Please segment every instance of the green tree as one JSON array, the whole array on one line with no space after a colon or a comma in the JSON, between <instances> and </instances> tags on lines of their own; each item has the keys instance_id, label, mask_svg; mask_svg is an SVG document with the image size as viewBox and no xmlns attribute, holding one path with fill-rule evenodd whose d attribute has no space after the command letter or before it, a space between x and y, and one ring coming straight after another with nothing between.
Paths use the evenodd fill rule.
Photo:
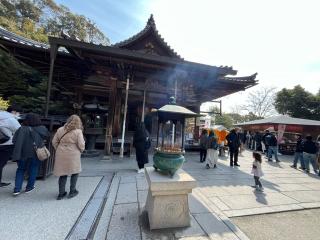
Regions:
<instances>
[{"instance_id":1,"label":"green tree","mask_svg":"<svg viewBox=\"0 0 320 240\"><path fill-rule=\"evenodd\" d=\"M285 88L278 92L275 99L275 107L279 113L284 114L290 115L291 117L311 119L316 120L320 120L320 97L319 92L315 95L307 91L299 85L298 85L291 89L287 89Z\"/></svg>"},{"instance_id":2,"label":"green tree","mask_svg":"<svg viewBox=\"0 0 320 240\"><path fill-rule=\"evenodd\" d=\"M9 106L9 101L1 99L3 98L1 96L0 98L0 110L6 110Z\"/></svg>"},{"instance_id":3,"label":"green tree","mask_svg":"<svg viewBox=\"0 0 320 240\"><path fill-rule=\"evenodd\" d=\"M229 129L232 128L232 127L234 123L233 119L227 114L224 114L220 115L216 115L215 118L215 124L218 125L222 125Z\"/></svg>"},{"instance_id":4,"label":"green tree","mask_svg":"<svg viewBox=\"0 0 320 240\"><path fill-rule=\"evenodd\" d=\"M62 5L58 5L52 0L0 0L0 26L21 36L41 42L48 42L48 35L53 36L60 36L61 32L63 31L72 37L85 41L100 44L109 44L108 38L99 30L94 22L82 15L74 14L66 7ZM47 81L47 77L42 75L30 67L17 60L12 56L0 49L0 96L5 100L10 99L10 103L21 105L25 111L30 111L43 113ZM52 95L57 95L59 100L50 103L50 112L57 114L66 113L68 109L72 109L72 101L66 96L60 96L60 86L54 85L52 89Z\"/></svg>"},{"instance_id":5,"label":"green tree","mask_svg":"<svg viewBox=\"0 0 320 240\"><path fill-rule=\"evenodd\" d=\"M83 41L107 45L109 44L109 39L101 32L93 21L84 16L73 13L66 7L62 5L58 5L52 0L0 0L0 25L8 30L23 36L37 41L48 42L48 35L53 36L60 36L61 32L63 31L73 38L79 39Z\"/></svg>"}]
</instances>

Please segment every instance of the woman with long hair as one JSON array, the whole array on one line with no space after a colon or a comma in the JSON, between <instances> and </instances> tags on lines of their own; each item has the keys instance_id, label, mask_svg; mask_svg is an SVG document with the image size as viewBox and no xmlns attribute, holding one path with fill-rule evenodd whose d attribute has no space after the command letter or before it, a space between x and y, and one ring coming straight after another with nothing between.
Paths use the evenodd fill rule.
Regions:
<instances>
[{"instance_id":1,"label":"woman with long hair","mask_svg":"<svg viewBox=\"0 0 320 240\"><path fill-rule=\"evenodd\" d=\"M16 131L12 141L14 144L14 148L12 158L13 160L17 160L18 167L16 172L15 185L13 195L15 196L20 194L23 183L25 170L28 170L28 182L26 186L25 192L28 193L34 190L34 186L38 172L40 162L36 154L35 147L43 147L45 143L43 141L49 138L49 132L46 127L42 125L40 118L37 114L30 113L26 115L26 116L22 126Z\"/></svg>"},{"instance_id":2,"label":"woman with long hair","mask_svg":"<svg viewBox=\"0 0 320 240\"><path fill-rule=\"evenodd\" d=\"M67 193L65 189L66 184L68 175L71 175L69 198L75 197L79 193L76 187L78 176L81 171L81 154L85 148L85 143L83 135L83 126L80 117L76 115L71 115L68 119L64 126L59 128L56 133L52 141L53 146L56 151L55 155L54 174L59 177L59 194L56 200L60 200L65 197L66 197Z\"/></svg>"}]
</instances>

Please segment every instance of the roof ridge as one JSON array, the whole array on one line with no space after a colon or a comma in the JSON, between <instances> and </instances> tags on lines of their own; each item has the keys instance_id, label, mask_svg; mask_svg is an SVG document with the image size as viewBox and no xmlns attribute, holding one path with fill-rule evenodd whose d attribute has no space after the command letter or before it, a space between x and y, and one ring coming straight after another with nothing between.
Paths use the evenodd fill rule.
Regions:
<instances>
[{"instance_id":1,"label":"roof ridge","mask_svg":"<svg viewBox=\"0 0 320 240\"><path fill-rule=\"evenodd\" d=\"M180 55L175 52L173 48L171 48L158 31L156 27L156 24L152 13L149 18L145 27L139 32L127 39L116 43L111 45L113 47L118 47L120 48L136 40L142 36L147 32L153 29L154 32L159 41L166 47L167 47L172 54L174 56L178 58L183 59Z\"/></svg>"}]
</instances>

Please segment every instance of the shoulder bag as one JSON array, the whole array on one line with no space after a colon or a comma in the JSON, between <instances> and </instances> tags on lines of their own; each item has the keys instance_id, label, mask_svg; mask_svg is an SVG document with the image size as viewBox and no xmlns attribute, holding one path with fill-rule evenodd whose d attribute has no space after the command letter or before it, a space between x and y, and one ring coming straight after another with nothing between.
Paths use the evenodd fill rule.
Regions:
<instances>
[{"instance_id":1,"label":"shoulder bag","mask_svg":"<svg viewBox=\"0 0 320 240\"><path fill-rule=\"evenodd\" d=\"M57 145L57 149L61 141L65 135L72 131L72 130L65 132L59 140Z\"/></svg>"},{"instance_id":2,"label":"shoulder bag","mask_svg":"<svg viewBox=\"0 0 320 240\"><path fill-rule=\"evenodd\" d=\"M50 153L46 146L45 145L41 147L39 147L37 146L34 138L32 134L32 130L31 127L29 127L31 136L33 140L33 146L37 156L40 161L43 161L49 158L50 157Z\"/></svg>"}]
</instances>

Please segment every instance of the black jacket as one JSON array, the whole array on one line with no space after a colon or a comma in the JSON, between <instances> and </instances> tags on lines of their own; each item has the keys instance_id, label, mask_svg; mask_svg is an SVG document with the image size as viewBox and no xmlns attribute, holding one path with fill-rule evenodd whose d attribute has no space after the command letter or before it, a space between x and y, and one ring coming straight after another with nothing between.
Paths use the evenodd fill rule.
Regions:
<instances>
[{"instance_id":1,"label":"black jacket","mask_svg":"<svg viewBox=\"0 0 320 240\"><path fill-rule=\"evenodd\" d=\"M143 164L148 163L148 150L147 143L149 138L149 134L148 132L145 128L144 124L140 124L136 129L133 140L133 145L136 149L136 158L138 163Z\"/></svg>"},{"instance_id":2,"label":"black jacket","mask_svg":"<svg viewBox=\"0 0 320 240\"><path fill-rule=\"evenodd\" d=\"M300 137L297 141L296 145L296 149L295 152L303 152L303 143L301 138Z\"/></svg>"},{"instance_id":3,"label":"black jacket","mask_svg":"<svg viewBox=\"0 0 320 240\"><path fill-rule=\"evenodd\" d=\"M307 140L303 142L303 148L302 146L303 152L305 152L311 154L316 154L318 151L318 147L314 141Z\"/></svg>"},{"instance_id":4,"label":"black jacket","mask_svg":"<svg viewBox=\"0 0 320 240\"><path fill-rule=\"evenodd\" d=\"M265 133L262 137L262 141L266 146L270 145L266 142L266 137L271 134L269 133Z\"/></svg>"},{"instance_id":5,"label":"black jacket","mask_svg":"<svg viewBox=\"0 0 320 240\"><path fill-rule=\"evenodd\" d=\"M23 126L22 125L15 133L13 139L14 148L12 158L14 160L25 160L29 158L36 158L36 154L34 148L34 144L33 144L35 141L36 146L41 148L44 144L44 140L48 139L50 134L46 127L42 126L33 127Z\"/></svg>"},{"instance_id":6,"label":"black jacket","mask_svg":"<svg viewBox=\"0 0 320 240\"><path fill-rule=\"evenodd\" d=\"M231 151L237 151L241 144L239 134L235 133L236 132L232 132L230 133L226 136L227 142L228 140L228 145Z\"/></svg>"}]
</instances>

